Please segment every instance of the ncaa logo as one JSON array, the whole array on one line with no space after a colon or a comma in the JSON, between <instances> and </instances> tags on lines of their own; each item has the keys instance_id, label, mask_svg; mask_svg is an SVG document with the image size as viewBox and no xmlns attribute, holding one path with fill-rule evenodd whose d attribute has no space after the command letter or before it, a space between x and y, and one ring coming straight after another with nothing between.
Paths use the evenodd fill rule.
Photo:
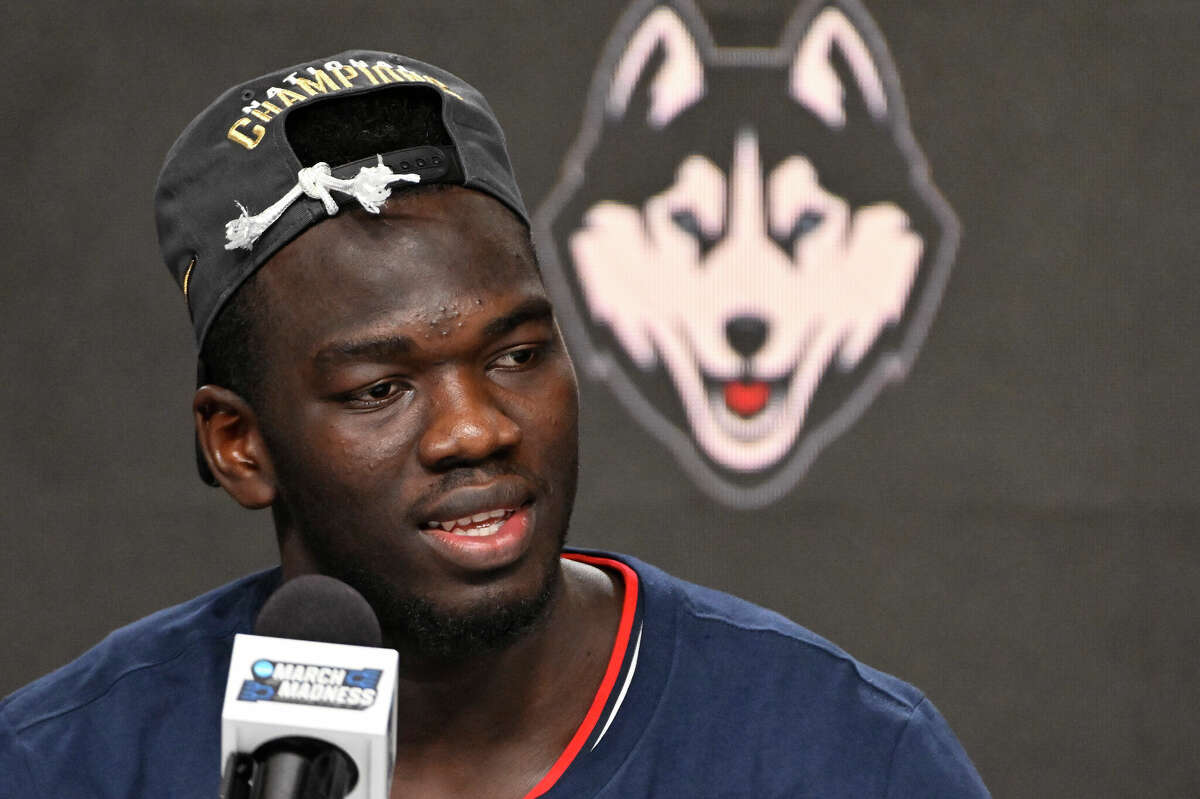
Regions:
<instances>
[{"instance_id":1,"label":"ncaa logo","mask_svg":"<svg viewBox=\"0 0 1200 799\"><path fill-rule=\"evenodd\" d=\"M928 166L912 135L898 80L882 35L856 0L813 0L799 5L774 47L720 48L691 0L635 3L618 22L593 79L581 130L566 158L559 181L533 218L534 234L547 284L561 312L563 328L586 374L607 384L631 415L668 447L685 471L713 498L735 508L761 507L777 500L795 486L819 452L857 420L883 387L907 374L936 311L960 237L955 215L930 180Z\"/></svg>"}]
</instances>

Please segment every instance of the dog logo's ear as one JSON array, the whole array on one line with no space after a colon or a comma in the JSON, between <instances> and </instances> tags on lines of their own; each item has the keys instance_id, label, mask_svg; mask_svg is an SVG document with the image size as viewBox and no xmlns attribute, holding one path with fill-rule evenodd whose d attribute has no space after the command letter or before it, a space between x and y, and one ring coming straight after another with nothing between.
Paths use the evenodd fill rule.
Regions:
<instances>
[{"instance_id":1,"label":"dog logo's ear","mask_svg":"<svg viewBox=\"0 0 1200 799\"><path fill-rule=\"evenodd\" d=\"M647 124L656 129L663 128L685 109L701 99L705 90L704 67L694 38L677 13L669 7L659 6L644 18L631 37L616 66L606 105L607 114L612 118L620 118L628 114L642 113Z\"/></svg>"},{"instance_id":2,"label":"dog logo's ear","mask_svg":"<svg viewBox=\"0 0 1200 799\"><path fill-rule=\"evenodd\" d=\"M833 128L843 128L855 109L863 108L878 121L887 117L888 102L878 68L860 33L841 10L829 6L814 17L797 43L789 77L789 88L791 96Z\"/></svg>"}]
</instances>

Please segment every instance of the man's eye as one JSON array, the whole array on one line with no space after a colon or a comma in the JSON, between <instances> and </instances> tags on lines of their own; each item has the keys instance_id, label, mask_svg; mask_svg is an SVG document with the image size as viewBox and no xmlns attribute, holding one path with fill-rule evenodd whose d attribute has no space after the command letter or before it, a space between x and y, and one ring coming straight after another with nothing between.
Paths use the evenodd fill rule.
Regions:
<instances>
[{"instance_id":1,"label":"man's eye","mask_svg":"<svg viewBox=\"0 0 1200 799\"><path fill-rule=\"evenodd\" d=\"M353 406L362 407L372 407L385 404L399 396L406 389L402 384L394 380L389 380L376 383L352 394L347 397L348 403Z\"/></svg>"},{"instance_id":2,"label":"man's eye","mask_svg":"<svg viewBox=\"0 0 1200 799\"><path fill-rule=\"evenodd\" d=\"M525 366L531 365L537 358L540 352L540 348L536 347L526 347L507 352L501 355L492 361L492 366L504 369L518 369Z\"/></svg>"}]
</instances>

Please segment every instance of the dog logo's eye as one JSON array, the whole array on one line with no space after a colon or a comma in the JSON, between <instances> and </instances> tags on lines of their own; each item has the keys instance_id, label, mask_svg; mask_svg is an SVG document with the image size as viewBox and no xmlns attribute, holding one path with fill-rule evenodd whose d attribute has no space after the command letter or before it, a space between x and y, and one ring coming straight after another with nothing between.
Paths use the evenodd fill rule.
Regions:
<instances>
[{"instance_id":1,"label":"dog logo's eye","mask_svg":"<svg viewBox=\"0 0 1200 799\"><path fill-rule=\"evenodd\" d=\"M698 219L692 211L688 210L674 210L671 215L672 221L680 228L687 233L697 238L703 238L703 232Z\"/></svg>"},{"instance_id":2,"label":"dog logo's eye","mask_svg":"<svg viewBox=\"0 0 1200 799\"><path fill-rule=\"evenodd\" d=\"M792 253L797 241L817 228L824 222L825 216L822 212L812 209L808 209L798 216L793 223L792 227L787 236L776 240L787 253Z\"/></svg>"},{"instance_id":3,"label":"dog logo's eye","mask_svg":"<svg viewBox=\"0 0 1200 799\"><path fill-rule=\"evenodd\" d=\"M825 215L818 211L809 209L805 211L795 222L790 236L794 240L810 232L820 225L824 221Z\"/></svg>"},{"instance_id":4,"label":"dog logo's eye","mask_svg":"<svg viewBox=\"0 0 1200 799\"><path fill-rule=\"evenodd\" d=\"M719 238L718 236L710 236L703 228L700 221L693 211L685 209L677 209L671 213L671 218L675 225L695 239L699 244L701 256L705 256Z\"/></svg>"}]
</instances>

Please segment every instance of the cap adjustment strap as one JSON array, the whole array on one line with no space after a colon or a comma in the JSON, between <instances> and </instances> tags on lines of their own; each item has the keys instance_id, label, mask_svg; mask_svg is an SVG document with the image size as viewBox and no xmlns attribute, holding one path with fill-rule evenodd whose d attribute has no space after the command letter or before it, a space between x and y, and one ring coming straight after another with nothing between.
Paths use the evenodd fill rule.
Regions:
<instances>
[{"instance_id":1,"label":"cap adjustment strap","mask_svg":"<svg viewBox=\"0 0 1200 799\"><path fill-rule=\"evenodd\" d=\"M379 205L391 195L391 184L401 181L420 183L420 176L415 173L396 173L383 163L381 155L377 155L377 166L362 167L352 179L333 178L329 165L323 162L298 170L297 184L281 198L259 214L251 216L241 203L236 203L241 211L240 216L226 223L226 251L240 248L249 250L257 239L302 195L322 201L328 215L335 215L340 208L330 192L334 191L353 196L364 210L374 214L379 213Z\"/></svg>"}]
</instances>

